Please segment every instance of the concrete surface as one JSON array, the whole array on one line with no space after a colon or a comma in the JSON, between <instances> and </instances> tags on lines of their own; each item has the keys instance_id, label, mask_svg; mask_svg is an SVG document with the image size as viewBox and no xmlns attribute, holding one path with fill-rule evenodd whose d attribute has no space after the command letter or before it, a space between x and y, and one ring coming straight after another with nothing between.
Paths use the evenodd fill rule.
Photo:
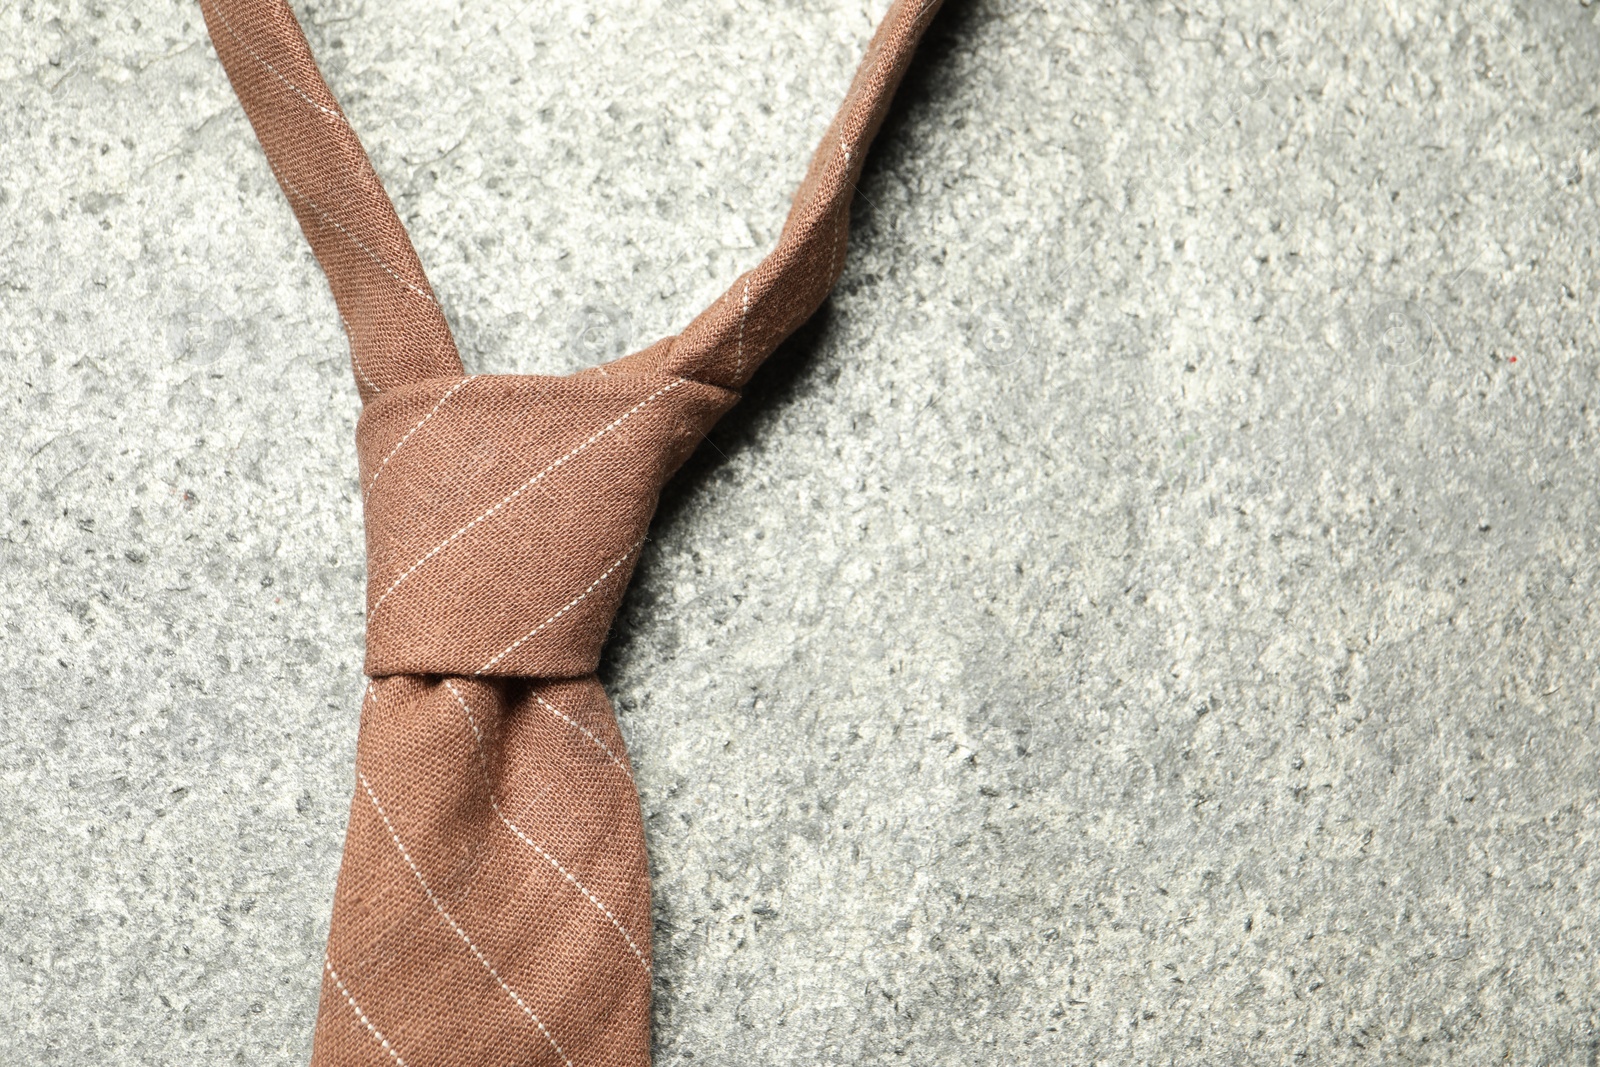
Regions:
<instances>
[{"instance_id":1,"label":"concrete surface","mask_svg":"<svg viewBox=\"0 0 1600 1067\"><path fill-rule=\"evenodd\" d=\"M605 667L639 771L655 867L659 1065L1595 1063L1600 1036L1600 724L1596 717L1600 246L1600 11L1573 0L1123 3L951 0L868 167L849 264L835 300L775 361L670 493ZM187 1L14 0L0 11L0 611L1 1063L287 1065L305 1060L351 776L362 618L351 382L334 307ZM411 228L473 370L562 370L679 327L765 249L883 3L317 0L296 9Z\"/></svg>"}]
</instances>

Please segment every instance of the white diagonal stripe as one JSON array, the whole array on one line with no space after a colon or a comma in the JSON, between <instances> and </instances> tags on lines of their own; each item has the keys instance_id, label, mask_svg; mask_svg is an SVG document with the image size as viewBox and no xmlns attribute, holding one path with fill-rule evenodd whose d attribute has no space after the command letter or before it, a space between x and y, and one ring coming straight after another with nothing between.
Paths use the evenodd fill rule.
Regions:
<instances>
[{"instance_id":1,"label":"white diagonal stripe","mask_svg":"<svg viewBox=\"0 0 1600 1067\"><path fill-rule=\"evenodd\" d=\"M751 281L747 276L743 288L737 347L737 360L734 378L736 385L741 375L744 359L745 331L750 305L750 289Z\"/></svg>"},{"instance_id":2,"label":"white diagonal stripe","mask_svg":"<svg viewBox=\"0 0 1600 1067\"><path fill-rule=\"evenodd\" d=\"M377 600L369 613L369 624L383 604L394 591L432 558L477 526L496 514L559 468L583 452L653 401L685 383L688 379L678 378L658 389L607 425L596 431L583 442L549 464L500 501L470 521L426 553L398 577L393 582Z\"/></svg>"},{"instance_id":3,"label":"white diagonal stripe","mask_svg":"<svg viewBox=\"0 0 1600 1067\"><path fill-rule=\"evenodd\" d=\"M431 293L401 276L387 261L353 233L337 221L324 209L283 175L279 172L278 177L287 190L306 204L321 218L340 232L397 282L417 296L437 307L437 302Z\"/></svg>"},{"instance_id":4,"label":"white diagonal stripe","mask_svg":"<svg viewBox=\"0 0 1600 1067\"><path fill-rule=\"evenodd\" d=\"M358 777L369 799L381 818L399 852L437 913L453 931L505 993L535 1025L568 1067L575 1066L540 1019L513 988L508 985L495 968L438 899L403 844L365 774L358 771Z\"/></svg>"},{"instance_id":5,"label":"white diagonal stripe","mask_svg":"<svg viewBox=\"0 0 1600 1067\"><path fill-rule=\"evenodd\" d=\"M583 591L552 615L492 658L475 672L480 675L491 669L494 665L580 604L619 567L632 556L643 543L643 539L637 542L621 557L615 561Z\"/></svg>"},{"instance_id":6,"label":"white diagonal stripe","mask_svg":"<svg viewBox=\"0 0 1600 1067\"><path fill-rule=\"evenodd\" d=\"M350 992L329 959L325 959L325 969L359 1020L399 1067L407 1067L406 1062L392 1046L387 1039L370 1020Z\"/></svg>"},{"instance_id":7,"label":"white diagonal stripe","mask_svg":"<svg viewBox=\"0 0 1600 1067\"><path fill-rule=\"evenodd\" d=\"M535 701L552 714L570 725L582 733L611 760L632 783L633 777L626 763L589 729L566 714L535 691L533 694Z\"/></svg>"},{"instance_id":8,"label":"white diagonal stripe","mask_svg":"<svg viewBox=\"0 0 1600 1067\"><path fill-rule=\"evenodd\" d=\"M447 391L427 414L406 432L380 462L365 490L363 495L370 495L373 487L389 462L411 438L419 430L435 416L445 403L476 376L469 376L463 378Z\"/></svg>"},{"instance_id":9,"label":"white diagonal stripe","mask_svg":"<svg viewBox=\"0 0 1600 1067\"><path fill-rule=\"evenodd\" d=\"M209 6L216 14L229 34L266 70L279 80L305 103L324 115L349 128L348 120L339 112L316 102L260 54L236 31L216 0L212 0Z\"/></svg>"},{"instance_id":10,"label":"white diagonal stripe","mask_svg":"<svg viewBox=\"0 0 1600 1067\"><path fill-rule=\"evenodd\" d=\"M484 747L482 734L471 708L452 682L446 679L445 684L463 711L474 736L478 758L491 808L500 820L515 836L539 855L567 880L607 918L627 944L648 976L652 973L651 966L628 931L613 912L573 874L545 849L533 840L502 811L493 787Z\"/></svg>"}]
</instances>

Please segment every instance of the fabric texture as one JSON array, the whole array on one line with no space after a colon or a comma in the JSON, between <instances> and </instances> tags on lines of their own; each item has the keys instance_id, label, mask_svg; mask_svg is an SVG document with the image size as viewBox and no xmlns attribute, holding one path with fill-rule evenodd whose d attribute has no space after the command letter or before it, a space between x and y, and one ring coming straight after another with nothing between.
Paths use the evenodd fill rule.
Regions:
<instances>
[{"instance_id":1,"label":"fabric texture","mask_svg":"<svg viewBox=\"0 0 1600 1067\"><path fill-rule=\"evenodd\" d=\"M664 485L774 347L821 305L843 267L852 194L867 149L939 0L900 0L890 7L800 187L775 249L678 335L575 376L465 376L452 336L412 246L355 133L322 79L295 17L283 0L200 0L214 45L329 282L350 337L352 368L364 406L357 434L368 552L368 687L361 710L354 795L333 911L312 1061L316 1065L648 1064L652 911L639 798L613 712L593 671Z\"/></svg>"}]
</instances>

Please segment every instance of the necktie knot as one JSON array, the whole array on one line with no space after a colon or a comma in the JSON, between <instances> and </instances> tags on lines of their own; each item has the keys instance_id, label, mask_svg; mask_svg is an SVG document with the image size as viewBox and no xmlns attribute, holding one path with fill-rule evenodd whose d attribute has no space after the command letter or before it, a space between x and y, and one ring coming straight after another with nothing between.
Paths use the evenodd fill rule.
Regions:
<instances>
[{"instance_id":1,"label":"necktie knot","mask_svg":"<svg viewBox=\"0 0 1600 1067\"><path fill-rule=\"evenodd\" d=\"M366 404L357 432L368 550L368 673L578 677L592 671L637 558L661 488L709 428L737 398L734 392L681 377L600 369L569 377L502 375L431 379L389 390Z\"/></svg>"}]
</instances>

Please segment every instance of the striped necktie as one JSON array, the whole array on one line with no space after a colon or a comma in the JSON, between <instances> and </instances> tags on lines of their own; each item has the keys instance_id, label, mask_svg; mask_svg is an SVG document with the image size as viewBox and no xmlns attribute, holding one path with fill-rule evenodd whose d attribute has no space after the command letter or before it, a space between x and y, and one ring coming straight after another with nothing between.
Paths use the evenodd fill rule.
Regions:
<instances>
[{"instance_id":1,"label":"striped necktie","mask_svg":"<svg viewBox=\"0 0 1600 1067\"><path fill-rule=\"evenodd\" d=\"M327 277L350 339L352 366L364 408L356 431L368 553L366 689L360 716L355 787L331 923L312 1061L314 1065L644 1065L649 1061L651 899L639 801L613 711L595 674L601 647L636 561L662 487L776 346L819 307L842 270L852 194L866 151L939 0L896 0L883 20L802 182L775 248L682 332L625 357L569 376L465 375L451 333L406 232L284 0L200 0L211 37L270 163Z\"/></svg>"}]
</instances>

